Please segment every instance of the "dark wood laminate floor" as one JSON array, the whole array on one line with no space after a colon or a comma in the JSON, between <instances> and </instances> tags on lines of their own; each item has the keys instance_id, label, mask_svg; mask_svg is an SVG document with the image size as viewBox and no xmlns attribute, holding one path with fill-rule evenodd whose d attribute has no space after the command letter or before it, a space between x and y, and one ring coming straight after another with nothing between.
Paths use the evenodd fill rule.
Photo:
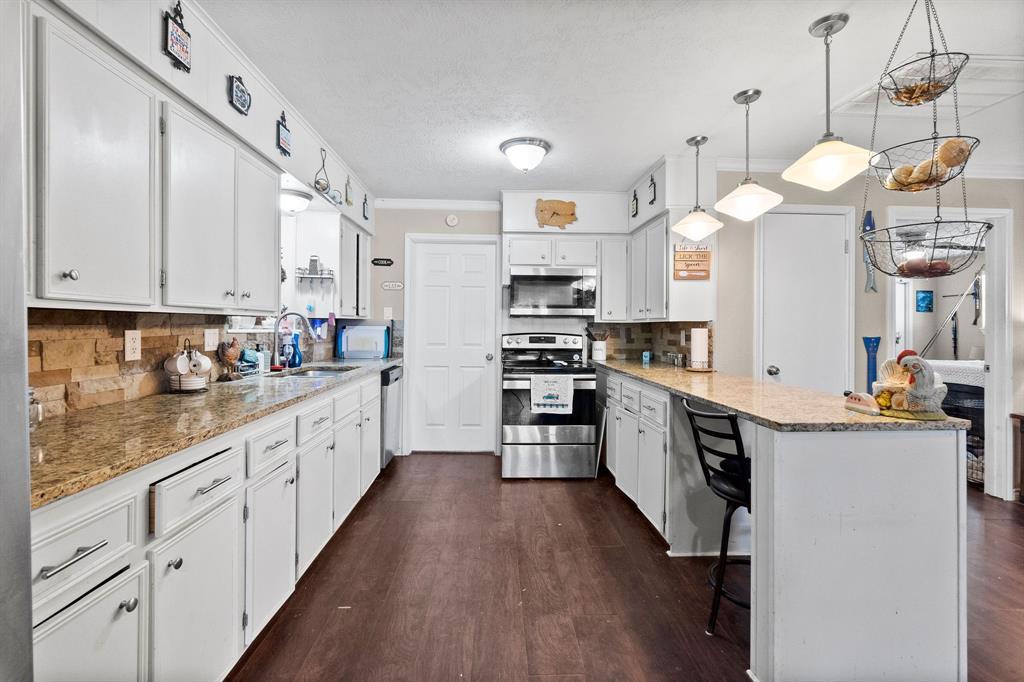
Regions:
<instances>
[{"instance_id":1,"label":"dark wood laminate floor","mask_svg":"<svg viewBox=\"0 0 1024 682\"><path fill-rule=\"evenodd\" d=\"M596 481L501 481L499 460L491 455L430 455L396 458L304 576L293 595L232 673L235 680L531 680L535 682L593 682L601 680L746 680L749 640L749 612L723 601L717 637L703 635L711 595L705 581L709 559L668 559L664 542L606 475ZM994 500L972 490L968 495L970 680L1024 680L1024 513L1024 507Z\"/></svg>"}]
</instances>

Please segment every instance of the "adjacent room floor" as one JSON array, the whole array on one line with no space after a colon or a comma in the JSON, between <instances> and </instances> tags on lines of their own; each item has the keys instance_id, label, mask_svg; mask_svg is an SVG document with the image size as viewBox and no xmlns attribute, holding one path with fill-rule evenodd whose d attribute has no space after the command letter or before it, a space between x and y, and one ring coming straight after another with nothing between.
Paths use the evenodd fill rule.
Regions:
<instances>
[{"instance_id":1,"label":"adjacent room floor","mask_svg":"<svg viewBox=\"0 0 1024 682\"><path fill-rule=\"evenodd\" d=\"M705 574L710 559L668 559L664 542L606 475L596 481L501 481L499 459L489 455L418 455L395 459L299 583L295 593L233 672L232 679L423 680L533 680L537 682L615 680L746 680L749 640L748 612L724 601L716 638L703 635L711 597ZM970 680L1024 679L1024 524L1024 506L996 501L973 489L968 493Z\"/></svg>"}]
</instances>

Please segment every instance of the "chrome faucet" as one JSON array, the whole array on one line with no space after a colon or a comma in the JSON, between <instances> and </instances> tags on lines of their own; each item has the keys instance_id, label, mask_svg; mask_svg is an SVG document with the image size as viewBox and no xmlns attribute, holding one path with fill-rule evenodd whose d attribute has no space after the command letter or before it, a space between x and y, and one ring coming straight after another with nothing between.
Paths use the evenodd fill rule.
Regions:
<instances>
[{"instance_id":1,"label":"chrome faucet","mask_svg":"<svg viewBox=\"0 0 1024 682\"><path fill-rule=\"evenodd\" d=\"M278 316L275 322L273 339L274 347L271 362L271 367L280 365L280 350L281 346L279 333L280 323L285 317L294 316L302 320L306 330L310 337L315 339L315 335L308 319L300 313L292 311L293 312L285 312Z\"/></svg>"}]
</instances>

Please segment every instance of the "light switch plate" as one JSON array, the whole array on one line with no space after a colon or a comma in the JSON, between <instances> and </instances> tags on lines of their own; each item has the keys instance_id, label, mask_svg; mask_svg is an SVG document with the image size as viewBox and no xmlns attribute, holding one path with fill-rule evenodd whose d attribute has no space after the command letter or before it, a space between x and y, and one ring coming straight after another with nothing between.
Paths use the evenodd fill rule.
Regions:
<instances>
[{"instance_id":1,"label":"light switch plate","mask_svg":"<svg viewBox=\"0 0 1024 682\"><path fill-rule=\"evenodd\" d=\"M684 330L680 330L680 345L685 346L686 344L686 333L685 328Z\"/></svg>"},{"instance_id":2,"label":"light switch plate","mask_svg":"<svg viewBox=\"0 0 1024 682\"><path fill-rule=\"evenodd\" d=\"M393 319L393 307L383 307L383 317L386 319Z\"/></svg>"},{"instance_id":3,"label":"light switch plate","mask_svg":"<svg viewBox=\"0 0 1024 682\"><path fill-rule=\"evenodd\" d=\"M124 351L125 361L136 361L141 359L141 332L138 330L125 330L124 335Z\"/></svg>"},{"instance_id":4,"label":"light switch plate","mask_svg":"<svg viewBox=\"0 0 1024 682\"><path fill-rule=\"evenodd\" d=\"M204 329L204 351L216 351L220 340L220 329Z\"/></svg>"}]
</instances>

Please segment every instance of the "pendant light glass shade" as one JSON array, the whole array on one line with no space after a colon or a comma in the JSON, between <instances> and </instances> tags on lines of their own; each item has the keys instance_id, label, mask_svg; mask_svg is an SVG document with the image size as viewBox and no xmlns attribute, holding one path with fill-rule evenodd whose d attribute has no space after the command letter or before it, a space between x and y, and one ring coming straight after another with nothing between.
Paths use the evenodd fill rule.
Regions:
<instances>
[{"instance_id":1,"label":"pendant light glass shade","mask_svg":"<svg viewBox=\"0 0 1024 682\"><path fill-rule=\"evenodd\" d=\"M550 144L542 139L522 137L504 141L499 147L500 151L505 154L511 164L525 173L539 165L543 160L550 149Z\"/></svg>"},{"instance_id":2,"label":"pendant light glass shade","mask_svg":"<svg viewBox=\"0 0 1024 682\"><path fill-rule=\"evenodd\" d=\"M761 91L756 88L738 92L733 98L735 102L745 106L746 130L746 152L745 161L746 175L744 180L731 192L714 204L715 210L743 221L751 221L783 202L783 196L761 186L750 177L749 164L750 153L749 136L749 106L761 96Z\"/></svg>"},{"instance_id":3,"label":"pendant light glass shade","mask_svg":"<svg viewBox=\"0 0 1024 682\"><path fill-rule=\"evenodd\" d=\"M820 18L812 23L808 30L813 37L824 39L826 50L826 131L816 145L782 173L782 179L823 191L832 191L868 168L868 161L871 155L869 151L844 142L841 137L835 135L831 132L830 117L830 48L832 36L843 28L849 20L849 14L839 13Z\"/></svg>"},{"instance_id":4,"label":"pendant light glass shade","mask_svg":"<svg viewBox=\"0 0 1024 682\"><path fill-rule=\"evenodd\" d=\"M693 241L700 241L723 227L723 223L710 215L700 208L694 208L688 215L673 226L672 230Z\"/></svg>"}]
</instances>

